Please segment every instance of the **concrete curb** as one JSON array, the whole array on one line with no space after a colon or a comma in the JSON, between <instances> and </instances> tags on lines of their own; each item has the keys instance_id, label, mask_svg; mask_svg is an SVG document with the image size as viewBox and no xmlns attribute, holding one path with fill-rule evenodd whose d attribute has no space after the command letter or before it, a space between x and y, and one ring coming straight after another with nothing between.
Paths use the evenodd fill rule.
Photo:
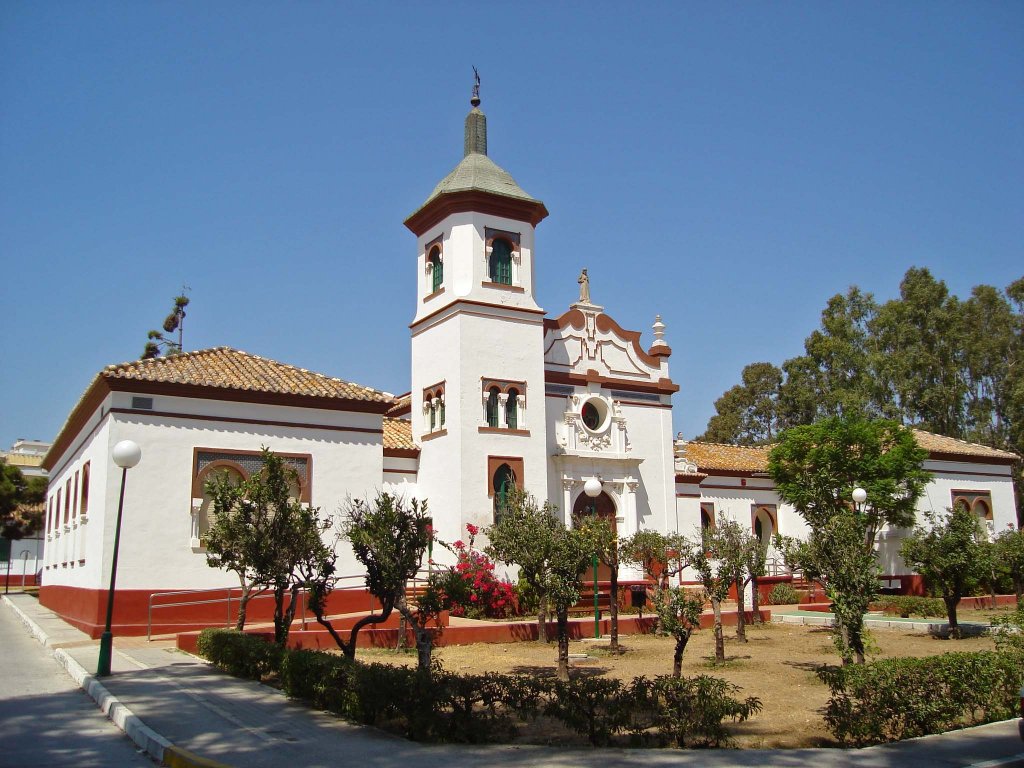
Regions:
<instances>
[{"instance_id":1,"label":"concrete curb","mask_svg":"<svg viewBox=\"0 0 1024 768\"><path fill-rule=\"evenodd\" d=\"M158 761L164 762L165 751L172 746L168 740L150 728L97 679L89 673L62 648L54 652L54 657L75 681L97 704L101 711L141 749Z\"/></svg>"},{"instance_id":2,"label":"concrete curb","mask_svg":"<svg viewBox=\"0 0 1024 768\"><path fill-rule=\"evenodd\" d=\"M914 622L879 619L864 619L864 626L871 629L889 629L919 632L948 632L949 628L948 622ZM786 623L810 626L832 626L835 622L831 614L823 613L821 616L815 616L784 614L773 614L771 622L780 623ZM980 624L968 622L960 624L962 630L981 635L988 634L989 628Z\"/></svg>"},{"instance_id":3,"label":"concrete curb","mask_svg":"<svg viewBox=\"0 0 1024 768\"><path fill-rule=\"evenodd\" d=\"M168 740L148 726L94 676L89 673L63 649L56 649L51 652L55 659L81 688L92 698L103 713L139 747L158 762L171 768L232 768L225 764L207 759L174 745ZM43 629L13 602L4 595L3 603L13 610L35 639L46 648L52 648L52 641Z\"/></svg>"}]
</instances>

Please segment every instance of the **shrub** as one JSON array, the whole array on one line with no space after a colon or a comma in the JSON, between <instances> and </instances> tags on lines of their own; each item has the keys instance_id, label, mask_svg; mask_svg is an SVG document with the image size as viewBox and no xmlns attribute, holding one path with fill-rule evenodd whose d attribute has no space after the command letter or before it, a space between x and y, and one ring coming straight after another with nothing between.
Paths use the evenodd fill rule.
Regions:
<instances>
[{"instance_id":1,"label":"shrub","mask_svg":"<svg viewBox=\"0 0 1024 768\"><path fill-rule=\"evenodd\" d=\"M786 605L799 603L800 596L796 589L795 590L789 582L779 582L771 590L768 596L768 604L773 605Z\"/></svg>"},{"instance_id":2,"label":"shrub","mask_svg":"<svg viewBox=\"0 0 1024 768\"><path fill-rule=\"evenodd\" d=\"M454 570L456 578L446 580L445 589L452 606L451 614L455 616L502 618L512 615L515 611L515 587L508 582L500 581L494 576L495 564L486 554L474 549L474 539L479 530L475 525L466 524L470 542L456 541L450 548L458 558Z\"/></svg>"},{"instance_id":3,"label":"shrub","mask_svg":"<svg viewBox=\"0 0 1024 768\"><path fill-rule=\"evenodd\" d=\"M997 650L1008 653L1017 653L1024 657L1024 604L1019 604L1013 613L995 617L991 620L993 634Z\"/></svg>"},{"instance_id":4,"label":"shrub","mask_svg":"<svg viewBox=\"0 0 1024 768\"><path fill-rule=\"evenodd\" d=\"M831 696L826 707L825 721L839 740L858 746L909 738L1012 717L1017 706L1021 667L1024 662L1023 654L985 651L950 653L932 657L887 659L866 664L819 670L819 677L830 687Z\"/></svg>"},{"instance_id":5,"label":"shrub","mask_svg":"<svg viewBox=\"0 0 1024 768\"><path fill-rule=\"evenodd\" d=\"M749 697L743 700L733 697L741 688L723 679L705 675L691 677L662 676L646 682L648 688L647 693L654 701L652 725L658 729L663 743L674 743L678 746L717 747L732 741L722 721L728 718L736 722L742 722L761 710L761 701L756 697ZM639 689L642 678L638 678L633 685Z\"/></svg>"},{"instance_id":6,"label":"shrub","mask_svg":"<svg viewBox=\"0 0 1024 768\"><path fill-rule=\"evenodd\" d=\"M585 734L593 746L606 746L613 735L624 729L630 720L631 707L623 684L620 680L596 677L581 677L566 682L556 681L551 697L544 708L544 714L558 719L577 733Z\"/></svg>"},{"instance_id":7,"label":"shrub","mask_svg":"<svg viewBox=\"0 0 1024 768\"><path fill-rule=\"evenodd\" d=\"M889 614L899 615L904 617L917 616L922 617L943 618L947 616L944 603L941 598L934 598L914 596L885 596L875 601L874 605L877 609Z\"/></svg>"},{"instance_id":8,"label":"shrub","mask_svg":"<svg viewBox=\"0 0 1024 768\"><path fill-rule=\"evenodd\" d=\"M197 653L230 675L256 680L261 680L265 675L279 671L285 651L279 646L260 636L249 634L232 629L206 629L200 633L197 643Z\"/></svg>"},{"instance_id":9,"label":"shrub","mask_svg":"<svg viewBox=\"0 0 1024 768\"><path fill-rule=\"evenodd\" d=\"M282 688L288 696L308 702L316 707L340 714L348 714L353 707L353 695L351 689L351 680L355 663L341 655L321 651L293 650L286 653L280 668Z\"/></svg>"}]
</instances>

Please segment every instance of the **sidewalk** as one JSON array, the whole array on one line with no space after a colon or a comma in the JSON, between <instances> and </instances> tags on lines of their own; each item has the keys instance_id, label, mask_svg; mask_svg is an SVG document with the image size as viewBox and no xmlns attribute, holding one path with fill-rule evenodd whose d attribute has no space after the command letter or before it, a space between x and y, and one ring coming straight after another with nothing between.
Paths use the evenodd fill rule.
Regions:
<instances>
[{"instance_id":1,"label":"sidewalk","mask_svg":"<svg viewBox=\"0 0 1024 768\"><path fill-rule=\"evenodd\" d=\"M99 644L62 622L30 596L10 595L3 602L18 613L38 640L54 650L56 658L113 719L156 759L173 766L233 766L249 768L333 768L340 762L387 768L441 768L498 764L526 768L564 768L600 762L609 768L642 768L665 766L709 766L713 768L738 768L742 766L854 766L860 768L944 768L948 766L1024 766L1024 749L1014 720L957 732L860 750L598 750L521 746L420 745L369 728L353 725L289 701L282 693L258 684L223 675L204 662L174 649L168 640L149 643L140 638L114 638L113 675L99 683L93 676Z\"/></svg>"}]
</instances>

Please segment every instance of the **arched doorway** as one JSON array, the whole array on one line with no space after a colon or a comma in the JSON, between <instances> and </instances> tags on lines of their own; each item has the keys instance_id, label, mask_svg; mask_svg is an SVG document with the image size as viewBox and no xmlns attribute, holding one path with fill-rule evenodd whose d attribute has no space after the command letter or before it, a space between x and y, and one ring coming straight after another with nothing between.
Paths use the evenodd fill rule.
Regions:
<instances>
[{"instance_id":1,"label":"arched doorway","mask_svg":"<svg viewBox=\"0 0 1024 768\"><path fill-rule=\"evenodd\" d=\"M607 519L612 526L616 526L616 505L614 501L605 491L593 499L582 492L573 505L573 519L594 515L596 508L596 513L599 517ZM610 580L610 568L603 563L599 563L598 572L598 578L601 582Z\"/></svg>"}]
</instances>

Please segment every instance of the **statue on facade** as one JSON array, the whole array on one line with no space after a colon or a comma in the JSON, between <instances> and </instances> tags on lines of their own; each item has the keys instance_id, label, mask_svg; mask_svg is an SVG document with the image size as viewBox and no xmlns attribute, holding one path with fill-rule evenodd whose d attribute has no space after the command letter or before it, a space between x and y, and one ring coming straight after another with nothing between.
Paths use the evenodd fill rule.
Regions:
<instances>
[{"instance_id":1,"label":"statue on facade","mask_svg":"<svg viewBox=\"0 0 1024 768\"><path fill-rule=\"evenodd\" d=\"M578 280L580 287L579 303L590 303L590 294L589 279L587 269L583 268Z\"/></svg>"}]
</instances>

